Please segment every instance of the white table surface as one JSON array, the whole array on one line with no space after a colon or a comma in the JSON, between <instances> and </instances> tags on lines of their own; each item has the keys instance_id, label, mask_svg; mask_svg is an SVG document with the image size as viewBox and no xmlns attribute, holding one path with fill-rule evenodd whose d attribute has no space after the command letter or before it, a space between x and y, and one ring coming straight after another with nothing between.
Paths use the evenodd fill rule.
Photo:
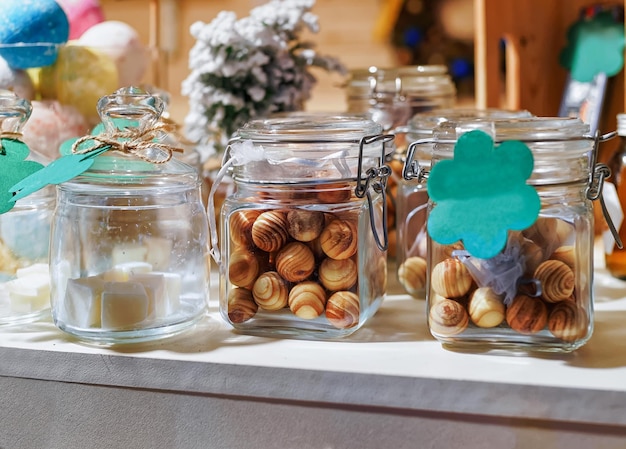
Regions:
<instances>
[{"instance_id":1,"label":"white table surface","mask_svg":"<svg viewBox=\"0 0 626 449\"><path fill-rule=\"evenodd\" d=\"M390 294L370 323L347 339L332 341L312 341L261 338L237 334L219 317L215 295L211 296L209 313L192 329L172 338L154 342L105 348L82 343L58 330L48 318L28 325L0 329L0 376L144 389L344 404L456 413L477 413L495 416L608 424L626 426L626 282L611 278L600 265L595 273L595 332L586 346L570 354L501 354L452 351L444 348L430 336L426 326L424 301L400 294L392 281Z\"/></svg>"}]
</instances>

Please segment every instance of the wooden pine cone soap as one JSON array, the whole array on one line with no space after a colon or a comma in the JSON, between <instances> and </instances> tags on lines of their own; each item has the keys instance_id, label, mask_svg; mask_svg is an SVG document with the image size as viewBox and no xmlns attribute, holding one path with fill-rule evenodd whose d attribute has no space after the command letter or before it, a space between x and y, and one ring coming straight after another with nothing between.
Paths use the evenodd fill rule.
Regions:
<instances>
[{"instance_id":1,"label":"wooden pine cone soap","mask_svg":"<svg viewBox=\"0 0 626 449\"><path fill-rule=\"evenodd\" d=\"M326 305L326 293L323 287L315 282L311 281L305 281L293 286L288 297L288 304L290 309L297 317L305 319L312 319L316 318L322 314Z\"/></svg>"},{"instance_id":2,"label":"wooden pine cone soap","mask_svg":"<svg viewBox=\"0 0 626 449\"><path fill-rule=\"evenodd\" d=\"M289 288L287 283L277 272L271 271L261 274L254 284L252 291L253 298L260 308L270 311L280 310L288 305Z\"/></svg>"},{"instance_id":3,"label":"wooden pine cone soap","mask_svg":"<svg viewBox=\"0 0 626 449\"><path fill-rule=\"evenodd\" d=\"M350 183L332 183L328 184L326 183L319 186L315 189L316 199L321 203L325 204L344 203L350 200L353 194L354 189Z\"/></svg>"},{"instance_id":4,"label":"wooden pine cone soap","mask_svg":"<svg viewBox=\"0 0 626 449\"><path fill-rule=\"evenodd\" d=\"M339 260L330 258L325 258L319 266L318 274L319 280L325 288L331 291L348 290L355 285L358 277L358 269L356 264L353 259L343 259Z\"/></svg>"},{"instance_id":5,"label":"wooden pine cone soap","mask_svg":"<svg viewBox=\"0 0 626 449\"><path fill-rule=\"evenodd\" d=\"M319 211L313 211L297 209L298 210L291 210L287 213L288 231L290 236L296 240L303 242L310 242L317 238L323 230L325 223L324 213Z\"/></svg>"},{"instance_id":6,"label":"wooden pine cone soap","mask_svg":"<svg viewBox=\"0 0 626 449\"><path fill-rule=\"evenodd\" d=\"M255 255L244 249L232 251L230 256L228 269L229 275L229 281L234 285L246 288L251 288L259 274L260 268L259 262Z\"/></svg>"},{"instance_id":7,"label":"wooden pine cone soap","mask_svg":"<svg viewBox=\"0 0 626 449\"><path fill-rule=\"evenodd\" d=\"M230 238L236 245L245 246L251 246L253 242L252 239L252 228L255 221L261 213L261 210L248 209L235 212L229 217L229 224Z\"/></svg>"},{"instance_id":8,"label":"wooden pine cone soap","mask_svg":"<svg viewBox=\"0 0 626 449\"><path fill-rule=\"evenodd\" d=\"M288 224L286 214L282 211L272 210L261 213L254 222L251 235L254 243L259 249L269 252L275 252L285 245L289 238L288 229Z\"/></svg>"},{"instance_id":9,"label":"wooden pine cone soap","mask_svg":"<svg viewBox=\"0 0 626 449\"><path fill-rule=\"evenodd\" d=\"M539 298L532 297L525 295L517 295L508 307L506 311L506 321L513 330L523 334L533 334L538 332L546 326L548 318L548 313L547 308L543 301Z\"/></svg>"},{"instance_id":10,"label":"wooden pine cone soap","mask_svg":"<svg viewBox=\"0 0 626 449\"><path fill-rule=\"evenodd\" d=\"M275 265L276 263L276 271L286 280L292 282L297 282L302 281L309 277L313 272L316 266L313 252L306 244L299 242L291 242L280 249L276 256Z\"/></svg>"},{"instance_id":11,"label":"wooden pine cone soap","mask_svg":"<svg viewBox=\"0 0 626 449\"><path fill-rule=\"evenodd\" d=\"M472 321L476 326L483 328L491 328L499 325L505 320L505 306L502 297L494 292L492 288L486 287L476 289L472 294L468 306L469 314Z\"/></svg>"},{"instance_id":12,"label":"wooden pine cone soap","mask_svg":"<svg viewBox=\"0 0 626 449\"><path fill-rule=\"evenodd\" d=\"M575 283L575 277L573 271L563 262L556 260L548 260L541 263L535 271L534 275L535 279L539 280L541 284L541 295L543 299L550 303L554 303L570 299L574 291Z\"/></svg>"},{"instance_id":13,"label":"wooden pine cone soap","mask_svg":"<svg viewBox=\"0 0 626 449\"><path fill-rule=\"evenodd\" d=\"M431 331L435 334L445 336L450 336L458 334L467 328L469 321L469 316L464 306L458 302L448 298L435 301L429 309L428 323Z\"/></svg>"},{"instance_id":14,"label":"wooden pine cone soap","mask_svg":"<svg viewBox=\"0 0 626 449\"><path fill-rule=\"evenodd\" d=\"M243 288L234 288L229 293L227 300L227 312L229 320L233 323L239 324L250 320L257 313L258 307L253 298L252 293L250 290Z\"/></svg>"},{"instance_id":15,"label":"wooden pine cone soap","mask_svg":"<svg viewBox=\"0 0 626 449\"><path fill-rule=\"evenodd\" d=\"M473 280L468 270L460 260L453 258L448 258L439 263L432 269L431 278L431 287L436 293L446 298L459 298L468 293L472 285Z\"/></svg>"},{"instance_id":16,"label":"wooden pine cone soap","mask_svg":"<svg viewBox=\"0 0 626 449\"><path fill-rule=\"evenodd\" d=\"M551 256L550 259L557 260L562 262L566 264L570 269L574 270L576 263L576 256L574 246L563 246L556 249Z\"/></svg>"},{"instance_id":17,"label":"wooden pine cone soap","mask_svg":"<svg viewBox=\"0 0 626 449\"><path fill-rule=\"evenodd\" d=\"M424 258L417 256L407 258L398 269L398 280L410 295L415 295L421 291L425 287L426 281L427 263Z\"/></svg>"},{"instance_id":18,"label":"wooden pine cone soap","mask_svg":"<svg viewBox=\"0 0 626 449\"><path fill-rule=\"evenodd\" d=\"M345 329L353 327L359 323L360 307L359 297L354 293L347 291L339 291L331 295L327 302L325 314L329 322L335 327L339 329Z\"/></svg>"},{"instance_id":19,"label":"wooden pine cone soap","mask_svg":"<svg viewBox=\"0 0 626 449\"><path fill-rule=\"evenodd\" d=\"M572 342L584 338L588 331L589 322L585 311L573 301L562 301L554 306L549 315L548 320L548 328L555 337L567 342Z\"/></svg>"},{"instance_id":20,"label":"wooden pine cone soap","mask_svg":"<svg viewBox=\"0 0 626 449\"><path fill-rule=\"evenodd\" d=\"M336 219L329 222L320 235L320 241L322 249L327 256L336 259L348 259L356 253L358 244L357 227L352 221Z\"/></svg>"},{"instance_id":21,"label":"wooden pine cone soap","mask_svg":"<svg viewBox=\"0 0 626 449\"><path fill-rule=\"evenodd\" d=\"M571 238L573 230L571 225L560 219L552 217L539 217L533 225L522 232L525 237L531 240L543 248L554 248L562 245Z\"/></svg>"}]
</instances>

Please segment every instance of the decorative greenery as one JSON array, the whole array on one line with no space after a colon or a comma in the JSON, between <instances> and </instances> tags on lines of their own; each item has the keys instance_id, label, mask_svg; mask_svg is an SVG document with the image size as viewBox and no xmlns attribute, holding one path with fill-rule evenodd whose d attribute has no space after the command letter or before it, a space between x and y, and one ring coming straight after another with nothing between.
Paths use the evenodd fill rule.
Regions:
<instances>
[{"instance_id":1,"label":"decorative greenery","mask_svg":"<svg viewBox=\"0 0 626 449\"><path fill-rule=\"evenodd\" d=\"M189 112L185 120L185 130L187 138L197 143L204 160L214 154L222 152L233 133L249 119L274 113L299 110L310 96L316 79L310 72L310 67L318 67L330 72L345 73L345 68L336 58L317 54L312 43L301 40L300 34L306 30L317 33L319 29L317 16L310 12L316 0L273 0L251 10L248 17L237 19L235 12L223 11L210 23L196 22L191 27L190 32L197 41L189 53L189 64L191 72L182 84L182 93L189 98Z\"/></svg>"}]
</instances>

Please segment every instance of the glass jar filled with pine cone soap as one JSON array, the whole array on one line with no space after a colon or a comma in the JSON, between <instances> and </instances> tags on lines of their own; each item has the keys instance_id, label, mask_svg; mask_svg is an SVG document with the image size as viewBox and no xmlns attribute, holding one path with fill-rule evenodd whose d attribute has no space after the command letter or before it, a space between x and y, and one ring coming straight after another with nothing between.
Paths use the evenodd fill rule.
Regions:
<instances>
[{"instance_id":1,"label":"glass jar filled with pine cone soap","mask_svg":"<svg viewBox=\"0 0 626 449\"><path fill-rule=\"evenodd\" d=\"M427 284L427 315L430 332L446 347L532 351L570 352L584 345L591 336L593 328L593 215L591 202L601 188L594 173L594 140L588 133L588 126L576 118L529 117L498 121L480 120L449 122L437 126L433 133L435 140L432 165L428 180L430 199L428 218L429 270ZM447 186L459 190L452 217L445 222L446 229L456 228L465 237L455 241L443 241L436 221L447 208L449 199L433 186L437 176L445 173L436 166L445 162L461 163L461 158L470 163L467 167L474 176L459 181L458 164ZM513 155L523 143L531 157L525 177L515 178L501 173L507 171L506 164L518 164L519 159ZM535 191L535 213L531 218L518 213L521 208L511 186L518 181L523 192ZM460 144L466 133L485 130L482 140L492 139L492 147L460 153ZM472 198L473 184L501 177L501 183L482 190L489 194L481 199ZM498 153L504 158L493 173L479 171L487 169L486 160ZM503 245L489 256L481 253L500 232ZM500 214L505 214L511 226L503 230L492 226ZM475 213L470 217L461 213L461 203L472 200ZM480 157L472 162L466 156L471 153ZM481 234L483 239L477 242L475 234Z\"/></svg>"},{"instance_id":2,"label":"glass jar filled with pine cone soap","mask_svg":"<svg viewBox=\"0 0 626 449\"><path fill-rule=\"evenodd\" d=\"M249 334L310 339L328 339L346 336L360 328L378 309L385 295L387 278L386 253L388 242L385 225L385 185L390 169L383 163L392 137L382 134L382 127L369 119L347 115L326 116L297 113L250 121L238 131L238 137L231 142L224 167L230 166L236 190L223 204L220 220L221 255L213 249L220 265L220 313L238 331Z\"/></svg>"}]
</instances>

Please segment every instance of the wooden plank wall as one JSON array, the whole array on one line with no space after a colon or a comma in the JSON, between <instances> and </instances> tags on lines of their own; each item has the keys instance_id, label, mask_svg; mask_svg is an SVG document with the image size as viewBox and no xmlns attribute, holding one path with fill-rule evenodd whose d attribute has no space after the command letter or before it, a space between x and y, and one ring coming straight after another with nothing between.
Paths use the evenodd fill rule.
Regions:
<instances>
[{"instance_id":1,"label":"wooden plank wall","mask_svg":"<svg viewBox=\"0 0 626 449\"><path fill-rule=\"evenodd\" d=\"M309 36L315 43L319 52L339 57L348 68L360 68L372 65L389 66L396 65L391 47L375 38L374 31L383 0L317 0L313 11L319 18L320 32ZM160 0L161 13L160 26L161 48L167 49L161 53L160 84L175 96L172 111L173 118L180 119L186 112L186 99L180 97L180 85L188 73L188 54L195 41L189 33L189 26L196 21L210 22L222 10L235 11L240 18L247 15L250 9L263 3L263 0ZM124 21L137 29L145 43L149 43L151 35L151 20L150 0L100 0L107 19ZM319 81L307 106L309 110L336 111L345 110L345 100L343 91L339 86L344 79L336 75L328 75L323 72L315 71Z\"/></svg>"}]
</instances>

